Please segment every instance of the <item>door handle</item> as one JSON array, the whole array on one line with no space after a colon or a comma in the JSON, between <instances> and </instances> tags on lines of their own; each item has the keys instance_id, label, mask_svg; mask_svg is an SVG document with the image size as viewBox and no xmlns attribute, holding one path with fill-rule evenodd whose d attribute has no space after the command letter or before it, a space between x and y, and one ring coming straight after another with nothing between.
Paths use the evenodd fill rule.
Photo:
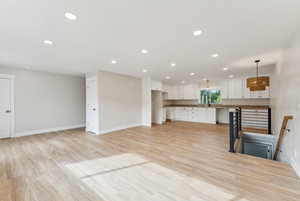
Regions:
<instances>
[{"instance_id":1,"label":"door handle","mask_svg":"<svg viewBox=\"0 0 300 201\"><path fill-rule=\"evenodd\" d=\"M11 110L6 110L5 113L11 113Z\"/></svg>"}]
</instances>

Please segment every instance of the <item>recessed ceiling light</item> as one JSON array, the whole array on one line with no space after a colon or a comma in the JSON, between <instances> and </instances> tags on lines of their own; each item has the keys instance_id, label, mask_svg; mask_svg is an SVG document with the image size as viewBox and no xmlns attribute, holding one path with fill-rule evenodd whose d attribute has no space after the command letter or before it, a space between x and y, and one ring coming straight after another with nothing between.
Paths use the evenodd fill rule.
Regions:
<instances>
[{"instance_id":1,"label":"recessed ceiling light","mask_svg":"<svg viewBox=\"0 0 300 201\"><path fill-rule=\"evenodd\" d=\"M193 32L194 37L195 36L198 36L202 34L202 31L201 30L197 30Z\"/></svg>"},{"instance_id":2,"label":"recessed ceiling light","mask_svg":"<svg viewBox=\"0 0 300 201\"><path fill-rule=\"evenodd\" d=\"M142 71L143 73L147 73L148 72L147 69L143 69Z\"/></svg>"},{"instance_id":3,"label":"recessed ceiling light","mask_svg":"<svg viewBox=\"0 0 300 201\"><path fill-rule=\"evenodd\" d=\"M148 53L148 50L144 49L143 50L142 48L141 53L146 54Z\"/></svg>"},{"instance_id":4,"label":"recessed ceiling light","mask_svg":"<svg viewBox=\"0 0 300 201\"><path fill-rule=\"evenodd\" d=\"M219 54L215 53L216 54L211 55L211 57L215 58L219 57Z\"/></svg>"},{"instance_id":5,"label":"recessed ceiling light","mask_svg":"<svg viewBox=\"0 0 300 201\"><path fill-rule=\"evenodd\" d=\"M225 71L229 70L229 68L225 67L222 69Z\"/></svg>"},{"instance_id":6,"label":"recessed ceiling light","mask_svg":"<svg viewBox=\"0 0 300 201\"><path fill-rule=\"evenodd\" d=\"M170 76L166 76L165 79L171 79L171 77Z\"/></svg>"},{"instance_id":7,"label":"recessed ceiling light","mask_svg":"<svg viewBox=\"0 0 300 201\"><path fill-rule=\"evenodd\" d=\"M45 45L53 45L53 42L49 40L45 40L43 41Z\"/></svg>"},{"instance_id":8,"label":"recessed ceiling light","mask_svg":"<svg viewBox=\"0 0 300 201\"><path fill-rule=\"evenodd\" d=\"M233 78L235 76L233 75L229 75L229 78Z\"/></svg>"},{"instance_id":9,"label":"recessed ceiling light","mask_svg":"<svg viewBox=\"0 0 300 201\"><path fill-rule=\"evenodd\" d=\"M191 71L190 76L194 76L196 74L192 72Z\"/></svg>"},{"instance_id":10,"label":"recessed ceiling light","mask_svg":"<svg viewBox=\"0 0 300 201\"><path fill-rule=\"evenodd\" d=\"M184 80L180 82L183 84L186 82Z\"/></svg>"},{"instance_id":11,"label":"recessed ceiling light","mask_svg":"<svg viewBox=\"0 0 300 201\"><path fill-rule=\"evenodd\" d=\"M113 64L117 64L117 61L116 60L112 60L111 63Z\"/></svg>"},{"instance_id":12,"label":"recessed ceiling light","mask_svg":"<svg viewBox=\"0 0 300 201\"><path fill-rule=\"evenodd\" d=\"M174 67L176 66L176 63L171 63L171 66Z\"/></svg>"},{"instance_id":13,"label":"recessed ceiling light","mask_svg":"<svg viewBox=\"0 0 300 201\"><path fill-rule=\"evenodd\" d=\"M206 81L207 81L207 78L204 78L201 80Z\"/></svg>"},{"instance_id":14,"label":"recessed ceiling light","mask_svg":"<svg viewBox=\"0 0 300 201\"><path fill-rule=\"evenodd\" d=\"M76 20L77 18L77 16L69 12L66 12L65 15L66 18L70 20Z\"/></svg>"}]
</instances>

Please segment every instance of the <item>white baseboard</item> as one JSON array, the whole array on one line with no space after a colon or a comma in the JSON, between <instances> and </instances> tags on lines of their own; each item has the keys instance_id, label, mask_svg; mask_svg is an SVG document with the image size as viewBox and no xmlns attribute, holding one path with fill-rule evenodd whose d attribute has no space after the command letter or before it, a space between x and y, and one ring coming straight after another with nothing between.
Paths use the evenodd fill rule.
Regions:
<instances>
[{"instance_id":1,"label":"white baseboard","mask_svg":"<svg viewBox=\"0 0 300 201\"><path fill-rule=\"evenodd\" d=\"M297 163L293 157L291 160L291 165L295 171L298 176L299 178L300 176L300 167Z\"/></svg>"},{"instance_id":2,"label":"white baseboard","mask_svg":"<svg viewBox=\"0 0 300 201\"><path fill-rule=\"evenodd\" d=\"M14 137L18 137L34 135L39 134L48 133L53 132L66 130L80 128L84 128L85 126L85 124L78 124L80 125L75 125L62 127L52 128L45 129L33 130L24 132L20 132L16 133Z\"/></svg>"},{"instance_id":3,"label":"white baseboard","mask_svg":"<svg viewBox=\"0 0 300 201\"><path fill-rule=\"evenodd\" d=\"M98 133L100 134L98 135L105 134L117 131L126 129L136 127L142 126L142 124L134 124L130 125L122 126L110 129L102 130Z\"/></svg>"}]
</instances>

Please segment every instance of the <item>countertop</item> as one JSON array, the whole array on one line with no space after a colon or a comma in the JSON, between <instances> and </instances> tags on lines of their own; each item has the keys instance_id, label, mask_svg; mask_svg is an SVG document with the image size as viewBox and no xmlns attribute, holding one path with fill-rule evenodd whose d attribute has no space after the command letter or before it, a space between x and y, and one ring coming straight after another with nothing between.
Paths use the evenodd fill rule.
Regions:
<instances>
[{"instance_id":1,"label":"countertop","mask_svg":"<svg viewBox=\"0 0 300 201\"><path fill-rule=\"evenodd\" d=\"M215 104L208 105L206 104L191 104L187 105L166 105L163 107L200 107L215 108L219 109L226 108L235 108L252 109L267 109L271 106L265 105L231 105Z\"/></svg>"}]
</instances>

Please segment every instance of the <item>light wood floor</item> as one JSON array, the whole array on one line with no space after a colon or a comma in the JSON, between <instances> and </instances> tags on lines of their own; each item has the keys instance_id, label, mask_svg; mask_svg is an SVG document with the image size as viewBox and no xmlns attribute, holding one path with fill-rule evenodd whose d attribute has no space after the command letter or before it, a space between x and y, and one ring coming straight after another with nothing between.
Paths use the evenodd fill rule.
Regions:
<instances>
[{"instance_id":1,"label":"light wood floor","mask_svg":"<svg viewBox=\"0 0 300 201\"><path fill-rule=\"evenodd\" d=\"M0 201L156 201L200 201L204 200L245 201L255 200L272 201L293 201L300 200L300 182L290 165L239 154L228 153L228 139L226 126L221 126L179 122L172 122L162 126L155 126L151 128L138 127L100 136L87 135L83 130L75 130L4 140L0 140Z\"/></svg>"}]
</instances>

